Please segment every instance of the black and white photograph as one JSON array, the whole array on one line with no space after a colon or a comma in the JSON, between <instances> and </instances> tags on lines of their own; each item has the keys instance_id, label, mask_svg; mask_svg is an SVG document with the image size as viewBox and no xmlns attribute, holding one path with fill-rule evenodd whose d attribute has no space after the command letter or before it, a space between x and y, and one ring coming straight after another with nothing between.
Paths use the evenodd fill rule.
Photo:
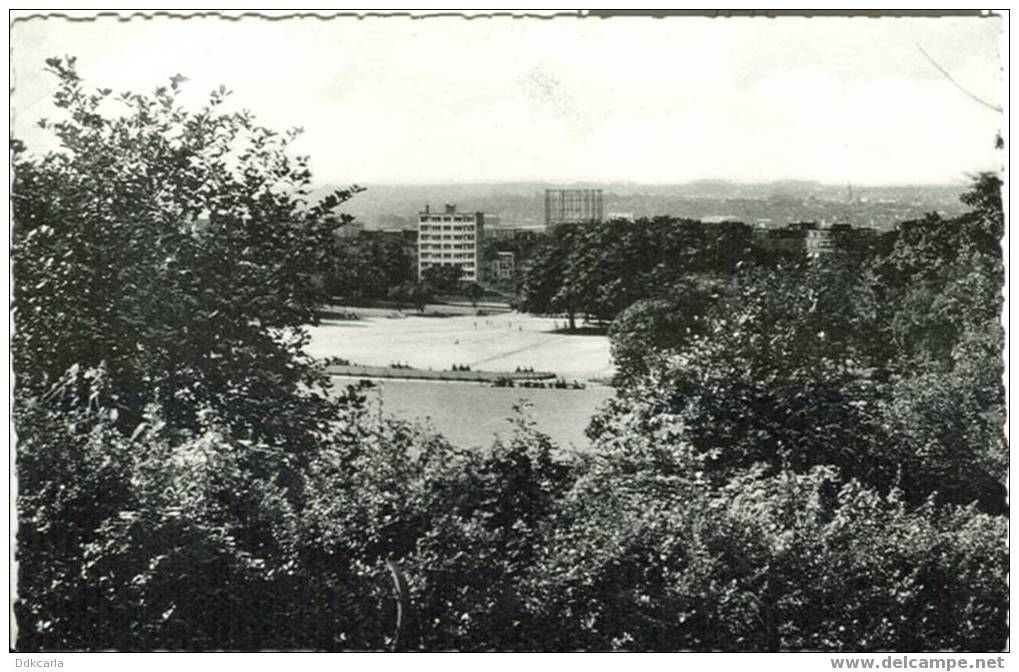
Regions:
<instances>
[{"instance_id":1,"label":"black and white photograph","mask_svg":"<svg viewBox=\"0 0 1019 672\"><path fill-rule=\"evenodd\" d=\"M1008 11L471 11L10 10L10 218L10 667L71 667L95 652L308 652L671 653L667 669L704 669L734 653L822 654L767 657L775 669L1005 669L1010 637L1009 471L1007 393Z\"/></svg>"}]
</instances>

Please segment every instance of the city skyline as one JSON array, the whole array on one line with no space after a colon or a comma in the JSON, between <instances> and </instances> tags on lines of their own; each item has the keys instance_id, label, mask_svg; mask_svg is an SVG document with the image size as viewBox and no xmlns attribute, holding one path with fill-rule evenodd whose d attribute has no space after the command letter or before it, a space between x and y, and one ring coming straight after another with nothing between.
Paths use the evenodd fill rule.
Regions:
<instances>
[{"instance_id":1,"label":"city skyline","mask_svg":"<svg viewBox=\"0 0 1019 672\"><path fill-rule=\"evenodd\" d=\"M1002 155L993 145L1004 117L969 97L937 69L942 67L964 89L994 106L1001 87L998 44L1001 22L996 18L760 18L648 17L524 19L440 17L414 20L406 17L267 20L251 17L231 21L218 17L72 21L53 18L18 20L13 27L13 131L32 148L48 149L35 121L54 115L48 100L54 81L42 72L45 57L76 55L87 86L148 91L179 73L189 78L182 98L195 106L220 83L232 90L231 105L252 110L259 122L277 130L298 125L306 130L293 149L309 155L317 183L399 184L541 182L560 184L620 182L676 185L707 178L754 184L779 180L811 180L829 184L960 184L968 174L1001 168Z\"/></svg>"}]
</instances>

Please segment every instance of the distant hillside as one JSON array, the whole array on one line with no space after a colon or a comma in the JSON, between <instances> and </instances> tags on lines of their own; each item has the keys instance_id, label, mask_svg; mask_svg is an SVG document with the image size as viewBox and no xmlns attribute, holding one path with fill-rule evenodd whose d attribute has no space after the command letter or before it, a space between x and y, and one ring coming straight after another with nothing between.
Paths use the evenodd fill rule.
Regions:
<instances>
[{"instance_id":1,"label":"distant hillside","mask_svg":"<svg viewBox=\"0 0 1019 672\"><path fill-rule=\"evenodd\" d=\"M694 218L733 216L749 223L763 222L778 226L789 221L812 220L845 221L855 225L889 229L902 221L919 217L930 211L953 214L964 211L958 197L967 187L963 185L874 186L853 188L851 201L849 185L833 185L807 181L780 181L756 184L747 184L716 179L673 185L654 185L631 183L594 183L552 184L536 182L484 184L366 185L367 190L353 198L343 210L364 222L367 228L410 228L415 226L416 214L427 204L440 209L444 203L455 203L460 210L480 211L499 216L503 226L536 226L543 224L545 188L600 188L604 190L604 212L644 217L666 215ZM315 193L324 193L336 187L324 187Z\"/></svg>"}]
</instances>

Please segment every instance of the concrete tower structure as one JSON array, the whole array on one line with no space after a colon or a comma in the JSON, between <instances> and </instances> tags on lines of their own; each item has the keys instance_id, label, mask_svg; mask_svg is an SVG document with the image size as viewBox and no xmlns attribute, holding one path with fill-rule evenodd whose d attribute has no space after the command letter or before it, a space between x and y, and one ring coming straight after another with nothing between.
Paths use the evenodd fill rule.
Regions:
<instances>
[{"instance_id":1,"label":"concrete tower structure","mask_svg":"<svg viewBox=\"0 0 1019 672\"><path fill-rule=\"evenodd\" d=\"M481 254L484 232L484 212L465 213L457 212L454 204L446 204L443 212L432 212L428 206L418 215L418 278L422 278L425 270L434 266L458 266L463 269L462 280L477 282L481 274Z\"/></svg>"}]
</instances>

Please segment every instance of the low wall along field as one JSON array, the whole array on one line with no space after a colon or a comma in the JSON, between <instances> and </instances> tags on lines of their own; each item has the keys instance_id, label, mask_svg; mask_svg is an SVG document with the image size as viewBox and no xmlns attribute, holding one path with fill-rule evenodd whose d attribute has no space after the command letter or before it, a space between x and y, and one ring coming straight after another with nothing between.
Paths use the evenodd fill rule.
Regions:
<instances>
[{"instance_id":1,"label":"low wall along field","mask_svg":"<svg viewBox=\"0 0 1019 672\"><path fill-rule=\"evenodd\" d=\"M498 380L509 378L515 380L542 380L555 378L555 374L548 372L511 372L507 373L484 371L443 371L425 370L413 368L395 368L391 367L352 365L332 365L327 368L330 374L337 376L376 378L411 379L435 381L460 382L471 382L494 383Z\"/></svg>"}]
</instances>

